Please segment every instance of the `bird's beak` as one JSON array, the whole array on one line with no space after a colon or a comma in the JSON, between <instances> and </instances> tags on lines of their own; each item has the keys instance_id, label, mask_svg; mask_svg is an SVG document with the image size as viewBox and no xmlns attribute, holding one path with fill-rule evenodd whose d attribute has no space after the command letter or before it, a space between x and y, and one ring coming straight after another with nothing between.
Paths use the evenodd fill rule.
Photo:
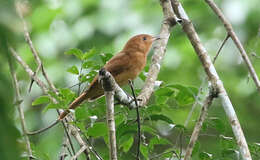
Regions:
<instances>
[{"instance_id":1,"label":"bird's beak","mask_svg":"<svg viewBox=\"0 0 260 160\"><path fill-rule=\"evenodd\" d=\"M160 36L153 36L152 39L153 42L161 39Z\"/></svg>"}]
</instances>

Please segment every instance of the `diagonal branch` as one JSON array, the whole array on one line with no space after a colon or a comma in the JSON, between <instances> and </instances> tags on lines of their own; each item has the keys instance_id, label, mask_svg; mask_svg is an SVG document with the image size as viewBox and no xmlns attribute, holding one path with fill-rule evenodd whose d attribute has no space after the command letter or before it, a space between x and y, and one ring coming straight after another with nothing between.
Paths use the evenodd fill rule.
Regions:
<instances>
[{"instance_id":1,"label":"diagonal branch","mask_svg":"<svg viewBox=\"0 0 260 160\"><path fill-rule=\"evenodd\" d=\"M42 90L44 94L48 95L53 103L56 104L58 103L57 100L48 93L48 89L46 85L37 77L31 69L22 59L16 52L12 47L9 47L9 49L15 59L17 60L27 73L36 83ZM69 123L73 121L73 119L69 116L68 115L65 119L66 122L68 122L68 129L71 130L72 135L73 135L81 147L86 146L87 146L88 149L89 147L84 141L81 137L79 132L77 128ZM64 112L61 110L57 110L58 113ZM66 126L63 121L61 122ZM57 90L55 93L58 94ZM66 127L65 128L66 130Z\"/></svg>"},{"instance_id":2,"label":"diagonal branch","mask_svg":"<svg viewBox=\"0 0 260 160\"><path fill-rule=\"evenodd\" d=\"M222 12L214 2L213 0L205 0L205 1L211 8L215 13L224 25L225 29L226 27L227 32L230 36L238 49L242 57L248 68L250 74L254 81L258 91L260 94L260 82L255 70L244 48L242 44L237 36L234 31L231 24L226 18Z\"/></svg>"},{"instance_id":3,"label":"diagonal branch","mask_svg":"<svg viewBox=\"0 0 260 160\"><path fill-rule=\"evenodd\" d=\"M24 36L27 43L28 44L31 51L38 66L37 67L36 71L34 72L35 76L41 69L43 74L43 75L46 80L48 84L52 89L53 90L55 90L55 87L48 77L44 69L43 64L36 49L35 48L31 39L28 29L27 24L24 18L21 7L26 4L21 2L17 2L16 5L16 9L19 16L23 24L24 32ZM34 81L33 78L30 84L29 91L31 90L32 85Z\"/></svg>"},{"instance_id":4,"label":"diagonal branch","mask_svg":"<svg viewBox=\"0 0 260 160\"><path fill-rule=\"evenodd\" d=\"M225 111L228 118L234 134L237 141L237 145L239 146L242 157L246 160L251 160L251 156L249 151L248 146L241 127L238 119L235 112L232 104L224 87L222 82L219 77L211 60L206 50L200 41L200 40L197 33L196 32L192 23L189 19L188 16L182 6L178 0L172 0L172 5L175 13L182 19L182 23L181 23L183 30L186 34L195 50L203 66L212 87L219 93L219 97L222 101L222 105Z\"/></svg>"},{"instance_id":5,"label":"diagonal branch","mask_svg":"<svg viewBox=\"0 0 260 160\"><path fill-rule=\"evenodd\" d=\"M170 36L170 32L171 28L177 24L177 22L181 22L180 21L175 15L171 6L170 0L160 0L160 3L162 7L164 16L164 20L162 24L161 29L159 36L161 39L156 42L154 49L154 54L152 57L152 61L150 66L149 69L148 75L146 79L145 84L141 92L137 98L142 100L139 104L139 106L143 106L146 105L154 89L156 79L160 70L160 65L162 61L166 51L166 47Z\"/></svg>"},{"instance_id":6,"label":"diagonal branch","mask_svg":"<svg viewBox=\"0 0 260 160\"><path fill-rule=\"evenodd\" d=\"M207 78L204 78L199 88L199 92L198 93L195 97L195 101L191 108L192 108L189 113L187 119L185 121L184 125L186 128L188 124L192 115L192 114L194 111L196 107L199 102L199 100L198 99L202 92L204 83L207 81ZM223 41L220 47L217 52L212 61L213 63L213 65L216 61L222 49L226 43L229 37L230 37L227 33L227 35Z\"/></svg>"},{"instance_id":7,"label":"diagonal branch","mask_svg":"<svg viewBox=\"0 0 260 160\"><path fill-rule=\"evenodd\" d=\"M212 90L210 90L209 94L206 98L201 109L201 111L199 119L196 124L194 128L193 132L191 136L189 144L188 144L184 158L184 160L187 160L191 158L192 151L196 141L199 135L199 133L201 129L202 125L206 118L208 109L212 103L213 99L216 97L218 93L214 93L214 91Z\"/></svg>"}]
</instances>

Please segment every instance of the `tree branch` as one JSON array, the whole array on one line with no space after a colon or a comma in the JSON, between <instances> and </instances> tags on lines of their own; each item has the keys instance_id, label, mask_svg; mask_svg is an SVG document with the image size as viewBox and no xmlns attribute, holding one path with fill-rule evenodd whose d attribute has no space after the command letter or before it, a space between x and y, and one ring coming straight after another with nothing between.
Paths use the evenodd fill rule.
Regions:
<instances>
[{"instance_id":1,"label":"tree branch","mask_svg":"<svg viewBox=\"0 0 260 160\"><path fill-rule=\"evenodd\" d=\"M22 59L16 52L12 47L9 47L9 49L11 52L13 56L20 64L28 74L36 83L42 90L44 94L48 95L53 103L56 104L58 103L57 100L48 93L48 90L45 84L35 75L31 69ZM90 147L83 141L77 128L69 123L73 121L73 119L69 116L68 115L65 119L66 122L68 122L68 129L71 130L72 135L73 135L81 147L83 146L87 146L88 149ZM61 110L57 110L58 113L64 112ZM55 93L58 94L58 93L55 88ZM63 120L62 123L64 123ZM66 129L66 128L67 127L63 128ZM55 123L54 121L53 123ZM53 124L52 126L54 126Z\"/></svg>"},{"instance_id":2,"label":"tree branch","mask_svg":"<svg viewBox=\"0 0 260 160\"><path fill-rule=\"evenodd\" d=\"M86 147L85 145L80 148L80 150L69 160L76 160L79 155L87 149L87 145Z\"/></svg>"},{"instance_id":3,"label":"tree branch","mask_svg":"<svg viewBox=\"0 0 260 160\"><path fill-rule=\"evenodd\" d=\"M162 24L161 29L159 36L161 39L156 42L154 49L154 53L152 57L152 61L149 70L148 75L146 79L145 84L141 92L137 98L137 99L141 99L139 106L144 106L148 101L150 97L153 92L156 80L160 70L160 65L162 61L166 51L166 48L170 34L170 32L171 28L177 24L177 22L181 22L180 21L175 15L173 12L171 5L170 0L160 0L160 3L162 7L164 16L164 20Z\"/></svg>"},{"instance_id":4,"label":"tree branch","mask_svg":"<svg viewBox=\"0 0 260 160\"><path fill-rule=\"evenodd\" d=\"M20 89L16 74L14 71L11 61L11 60L8 61L11 74L13 80L13 84L15 89L16 97L16 102L19 115L21 122L22 131L23 133L26 144L27 149L28 153L28 159L30 160L35 159L33 155L32 156L32 151L29 138L27 132L26 128L26 124L25 120L24 113L22 106L21 107L22 99L20 93L20 92L19 88Z\"/></svg>"},{"instance_id":5,"label":"tree branch","mask_svg":"<svg viewBox=\"0 0 260 160\"><path fill-rule=\"evenodd\" d=\"M211 8L215 13L224 25L224 26L227 31L227 32L230 36L238 49L242 57L248 68L250 74L254 81L258 91L260 94L260 82L255 70L244 48L242 44L237 36L234 31L230 22L229 22L221 11L215 3L211 0L205 0L205 1Z\"/></svg>"},{"instance_id":6,"label":"tree branch","mask_svg":"<svg viewBox=\"0 0 260 160\"><path fill-rule=\"evenodd\" d=\"M184 32L185 32L194 48L202 64L210 82L213 88L219 92L219 97L222 101L222 105L225 111L231 125L232 129L237 141L237 145L239 146L242 157L246 160L251 160L251 156L241 127L233 107L231 102L224 87L222 82L219 77L212 62L211 61L209 56L206 50L200 41L200 40L195 30L193 25L189 19L185 11L182 6L179 2L178 0L172 0L172 4L174 11L182 20L182 27Z\"/></svg>"},{"instance_id":7,"label":"tree branch","mask_svg":"<svg viewBox=\"0 0 260 160\"><path fill-rule=\"evenodd\" d=\"M106 113L107 121L109 136L109 142L110 156L110 160L117 160L117 156L116 137L116 133L114 115L114 89L112 85L111 86L111 81L115 81L112 75L103 68L99 71L99 80L101 83L104 90L104 92L106 99L107 110Z\"/></svg>"},{"instance_id":8,"label":"tree branch","mask_svg":"<svg viewBox=\"0 0 260 160\"><path fill-rule=\"evenodd\" d=\"M18 14L20 18L23 23L24 32L24 36L27 43L28 44L31 51L38 66L37 67L36 71L34 72L35 76L41 69L43 74L43 75L46 80L48 84L52 89L53 90L55 90L55 86L51 82L48 77L44 69L43 64L41 60L37 51L34 46L29 33L26 21L25 20L21 9L22 5L26 5L22 2L16 2L16 9ZM30 84L29 91L31 90L32 85L34 81L33 78Z\"/></svg>"},{"instance_id":9,"label":"tree branch","mask_svg":"<svg viewBox=\"0 0 260 160\"><path fill-rule=\"evenodd\" d=\"M201 109L201 111L199 119L196 124L194 128L193 132L191 136L189 144L188 144L184 158L184 160L189 160L191 157L192 151L196 141L199 135L199 133L201 129L202 125L206 118L208 109L212 103L213 99L216 97L218 93L214 93L214 91L210 89L209 94L206 98Z\"/></svg>"},{"instance_id":10,"label":"tree branch","mask_svg":"<svg viewBox=\"0 0 260 160\"><path fill-rule=\"evenodd\" d=\"M203 87L204 83L208 80L207 79L206 77L201 84L199 88L199 92L198 93L196 97L195 95L195 101L193 105L192 104L192 109L190 111L186 120L184 124L184 125L186 128L188 124L193 112L194 112L195 109L199 101L198 99L203 89ZM223 41L220 47L217 52L212 61L213 64L215 64L215 62L217 59L222 49L226 43L228 39L231 36L227 35Z\"/></svg>"}]
</instances>

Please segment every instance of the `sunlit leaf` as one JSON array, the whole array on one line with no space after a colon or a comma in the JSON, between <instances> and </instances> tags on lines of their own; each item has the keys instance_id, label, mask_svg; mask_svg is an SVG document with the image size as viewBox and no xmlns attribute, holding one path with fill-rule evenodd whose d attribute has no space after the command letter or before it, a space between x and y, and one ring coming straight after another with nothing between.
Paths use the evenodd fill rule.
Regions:
<instances>
[{"instance_id":1,"label":"sunlit leaf","mask_svg":"<svg viewBox=\"0 0 260 160\"><path fill-rule=\"evenodd\" d=\"M96 49L94 48L90 49L89 51L85 52L82 58L84 59L82 60L87 60L88 59L94 55L96 54Z\"/></svg>"},{"instance_id":2,"label":"sunlit leaf","mask_svg":"<svg viewBox=\"0 0 260 160\"><path fill-rule=\"evenodd\" d=\"M76 98L76 94L71 90L67 88L61 88L59 91L60 95L62 98L65 104L66 103L70 103L71 99L72 101L75 96Z\"/></svg>"},{"instance_id":3,"label":"sunlit leaf","mask_svg":"<svg viewBox=\"0 0 260 160\"><path fill-rule=\"evenodd\" d=\"M32 102L33 107L35 105L45 104L50 102L50 100L48 96L41 96L37 98Z\"/></svg>"},{"instance_id":4,"label":"sunlit leaf","mask_svg":"<svg viewBox=\"0 0 260 160\"><path fill-rule=\"evenodd\" d=\"M47 110L52 109L61 109L66 107L64 105L62 108L62 106L58 104L51 103L47 105L42 112L45 113Z\"/></svg>"},{"instance_id":5,"label":"sunlit leaf","mask_svg":"<svg viewBox=\"0 0 260 160\"><path fill-rule=\"evenodd\" d=\"M83 60L83 55L84 55L82 51L81 50L76 48L71 48L73 49L70 49L64 53L68 55L73 55L77 57L78 59Z\"/></svg>"},{"instance_id":6,"label":"sunlit leaf","mask_svg":"<svg viewBox=\"0 0 260 160\"><path fill-rule=\"evenodd\" d=\"M163 96L170 97L174 92L175 91L167 87L162 87L164 88L159 88L159 89L155 91L155 95L158 96Z\"/></svg>"},{"instance_id":7,"label":"sunlit leaf","mask_svg":"<svg viewBox=\"0 0 260 160\"><path fill-rule=\"evenodd\" d=\"M125 135L119 138L119 148L123 148L124 153L125 152L128 152L131 147L132 147L134 140L133 135L131 134L125 134Z\"/></svg>"},{"instance_id":8,"label":"sunlit leaf","mask_svg":"<svg viewBox=\"0 0 260 160\"><path fill-rule=\"evenodd\" d=\"M80 120L78 121L82 120L86 120L85 119L89 118L90 115L87 111L86 107L79 107L75 110L75 114L76 120Z\"/></svg>"},{"instance_id":9,"label":"sunlit leaf","mask_svg":"<svg viewBox=\"0 0 260 160\"><path fill-rule=\"evenodd\" d=\"M156 99L157 104L166 104L167 100L168 102L169 97L167 96L157 96Z\"/></svg>"},{"instance_id":10,"label":"sunlit leaf","mask_svg":"<svg viewBox=\"0 0 260 160\"><path fill-rule=\"evenodd\" d=\"M89 136L91 136L95 138L107 135L107 127L105 123L103 122L97 122L95 123L94 123L93 127L89 127L87 130L88 137Z\"/></svg>"},{"instance_id":11,"label":"sunlit leaf","mask_svg":"<svg viewBox=\"0 0 260 160\"><path fill-rule=\"evenodd\" d=\"M145 158L146 159L148 159L148 155L149 151L148 150L148 146L146 146L142 144L140 146L140 150L142 154Z\"/></svg>"},{"instance_id":12,"label":"sunlit leaf","mask_svg":"<svg viewBox=\"0 0 260 160\"><path fill-rule=\"evenodd\" d=\"M78 68L74 65L66 70L68 71L66 72L69 72L73 74L78 75L79 73L79 72Z\"/></svg>"}]
</instances>

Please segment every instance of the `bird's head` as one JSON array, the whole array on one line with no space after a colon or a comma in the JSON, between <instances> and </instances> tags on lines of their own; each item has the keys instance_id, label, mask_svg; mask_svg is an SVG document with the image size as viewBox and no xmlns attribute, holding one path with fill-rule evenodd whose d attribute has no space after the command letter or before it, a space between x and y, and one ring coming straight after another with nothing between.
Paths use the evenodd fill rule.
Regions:
<instances>
[{"instance_id":1,"label":"bird's head","mask_svg":"<svg viewBox=\"0 0 260 160\"><path fill-rule=\"evenodd\" d=\"M133 37L129 40L128 41L125 46L123 50L123 51L130 52L141 52L145 54L147 54L149 51L154 41L158 40L159 39L161 38L156 37L146 34L139 34L141 35L137 35Z\"/></svg>"}]
</instances>

